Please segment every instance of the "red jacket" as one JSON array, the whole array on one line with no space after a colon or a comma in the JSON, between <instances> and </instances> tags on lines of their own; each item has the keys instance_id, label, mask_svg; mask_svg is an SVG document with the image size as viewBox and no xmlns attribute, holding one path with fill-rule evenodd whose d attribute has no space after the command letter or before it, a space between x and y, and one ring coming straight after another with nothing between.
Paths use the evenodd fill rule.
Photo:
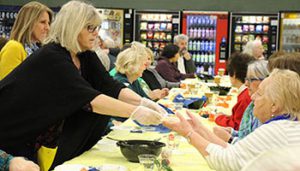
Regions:
<instances>
[{"instance_id":1,"label":"red jacket","mask_svg":"<svg viewBox=\"0 0 300 171\"><path fill-rule=\"evenodd\" d=\"M251 99L249 95L248 88L245 88L238 96L238 100L237 102L232 109L232 115L230 116L222 115L218 116L215 120L216 124L225 127L231 127L236 130L240 129L239 128L239 126L243 116L243 114L245 110L251 101Z\"/></svg>"}]
</instances>

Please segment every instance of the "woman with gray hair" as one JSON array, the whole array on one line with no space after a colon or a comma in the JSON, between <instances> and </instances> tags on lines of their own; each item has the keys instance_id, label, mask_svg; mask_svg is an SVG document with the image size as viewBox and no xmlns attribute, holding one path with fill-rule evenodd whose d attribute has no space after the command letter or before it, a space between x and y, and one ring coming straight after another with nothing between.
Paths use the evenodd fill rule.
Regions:
<instances>
[{"instance_id":1,"label":"woman with gray hair","mask_svg":"<svg viewBox=\"0 0 300 171\"><path fill-rule=\"evenodd\" d=\"M236 143L237 141L242 139L252 132L258 127L261 125L261 124L257 118L253 115L253 109L254 107L253 100L248 106L243 114L239 129L238 131L231 129L233 128L227 127L228 128L220 127L214 127L214 133L221 138L226 142L231 143ZM256 92L260 84L263 80L269 76L269 72L267 68L267 66L268 62L264 60L256 60L248 65L247 74L247 75L245 79L245 84L248 88L249 94L251 96Z\"/></svg>"},{"instance_id":2,"label":"woman with gray hair","mask_svg":"<svg viewBox=\"0 0 300 171\"><path fill-rule=\"evenodd\" d=\"M254 57L257 59L264 59L263 52L264 54L264 48L262 44L261 40L257 39L256 40L247 42L247 43L244 48L242 53L245 53Z\"/></svg>"},{"instance_id":3,"label":"woman with gray hair","mask_svg":"<svg viewBox=\"0 0 300 171\"><path fill-rule=\"evenodd\" d=\"M192 58L187 49L188 41L189 40L187 36L183 34L179 34L174 37L174 44L178 46L180 50L179 51L180 57L177 62L177 67L180 72L180 73L184 74L189 73L195 73L196 71L196 67L194 62Z\"/></svg>"},{"instance_id":4,"label":"woman with gray hair","mask_svg":"<svg viewBox=\"0 0 300 171\"><path fill-rule=\"evenodd\" d=\"M268 78L264 79L257 90L252 97L254 104L253 113L263 125L243 139L232 145L225 142L213 134L208 128L201 124L200 118L188 112L190 119L188 122L181 114L178 113L179 120L172 118L164 120L163 124L177 132L181 135L186 137L191 144L204 156L211 168L224 171L239 170L248 162L265 152L271 149L278 148L284 148L290 146L300 146L300 122L298 121L300 117L300 76L295 72L288 70L284 70L274 69Z\"/></svg>"},{"instance_id":5,"label":"woman with gray hair","mask_svg":"<svg viewBox=\"0 0 300 171\"><path fill-rule=\"evenodd\" d=\"M35 152L35 143L38 136L44 133L45 130L52 125L63 121L63 125L54 131L58 138L58 148L54 160L53 166L60 164L67 160L79 155L90 148L100 139L109 120L110 116L130 117L145 125L161 123L164 111L158 104L144 99L112 78L108 74L95 53L89 50L93 48L95 39L98 34L98 27L101 22L100 17L96 9L91 5L78 1L69 1L60 10L51 26L53 28L50 32L45 45L38 51L34 53L11 73L0 82L0 115L1 119L0 130L5 130L0 132L0 148L13 155L21 155L34 160Z\"/></svg>"}]
</instances>

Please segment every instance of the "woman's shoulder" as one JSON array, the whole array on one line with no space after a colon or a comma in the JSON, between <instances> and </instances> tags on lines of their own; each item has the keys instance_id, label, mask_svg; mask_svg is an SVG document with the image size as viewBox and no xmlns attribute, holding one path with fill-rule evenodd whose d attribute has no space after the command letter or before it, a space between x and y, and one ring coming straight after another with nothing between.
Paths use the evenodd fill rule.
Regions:
<instances>
[{"instance_id":1,"label":"woman's shoulder","mask_svg":"<svg viewBox=\"0 0 300 171\"><path fill-rule=\"evenodd\" d=\"M9 40L5 45L3 48L4 49L9 49L7 48L15 50L21 50L25 52L25 49L23 45L21 45L23 44L15 40Z\"/></svg>"}]
</instances>

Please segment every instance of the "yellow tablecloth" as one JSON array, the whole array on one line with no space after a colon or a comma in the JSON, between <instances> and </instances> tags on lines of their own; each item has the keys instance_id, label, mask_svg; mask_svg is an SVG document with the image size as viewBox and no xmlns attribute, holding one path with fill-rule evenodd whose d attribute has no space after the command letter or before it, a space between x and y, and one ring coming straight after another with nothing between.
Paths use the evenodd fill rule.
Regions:
<instances>
[{"instance_id":1,"label":"yellow tablecloth","mask_svg":"<svg viewBox=\"0 0 300 171\"><path fill-rule=\"evenodd\" d=\"M134 163L127 161L125 157L121 153L119 147L113 145L101 144L101 142L109 141L105 138L99 141L100 144L95 145L93 148L79 156L64 163L71 164L81 164L89 166L99 166L105 164L112 164L121 165L127 167L131 171L142 171L143 167L138 163ZM182 138L180 142L179 148L172 154L170 167L175 171L186 171L184 170L193 171L202 171L211 170L208 166L205 160L197 150L192 146L183 138ZM135 133L131 133L125 130L113 130L108 136L112 138L123 140L135 139L152 140L162 137L161 141L165 143L167 134L162 134L155 132ZM203 124L212 127L215 123L203 119ZM123 125L135 125L131 120L127 120Z\"/></svg>"},{"instance_id":2,"label":"yellow tablecloth","mask_svg":"<svg viewBox=\"0 0 300 171\"><path fill-rule=\"evenodd\" d=\"M93 148L79 156L64 163L71 164L83 164L89 166L99 166L105 164L113 164L125 166L128 170L133 171L142 171L143 167L138 163L134 163L127 161L125 157L121 154L120 149L116 145L112 145L111 141L107 144L108 139L104 138L98 142L101 143L93 147ZM211 170L208 166L205 159L201 155L200 153L183 138L182 139L177 152L173 153L171 159L171 163L170 167L175 171L207 171ZM127 130L114 130L107 135L109 137L121 140L141 139L142 140L154 140L160 138L162 142L165 142L168 134L162 134L155 132L135 133L131 133ZM216 124L203 118L202 123L211 129ZM122 125L129 126L137 126L129 119ZM160 103L165 104L172 103L169 99L159 100ZM181 93L186 90L180 89L171 89L174 91L170 93ZM230 109L227 109L223 112L230 113ZM234 103L234 98L230 106L232 107ZM200 111L191 111L197 113ZM185 112L179 111L183 114Z\"/></svg>"}]
</instances>

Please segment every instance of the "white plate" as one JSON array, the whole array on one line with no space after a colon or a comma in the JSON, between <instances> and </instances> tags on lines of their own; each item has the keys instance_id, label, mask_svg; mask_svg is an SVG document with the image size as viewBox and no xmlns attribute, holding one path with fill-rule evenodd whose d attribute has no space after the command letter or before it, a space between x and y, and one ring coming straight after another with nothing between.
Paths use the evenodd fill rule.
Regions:
<instances>
[{"instance_id":1,"label":"white plate","mask_svg":"<svg viewBox=\"0 0 300 171\"><path fill-rule=\"evenodd\" d=\"M132 126L127 126L121 125L119 126L112 126L111 129L114 130L125 130L129 131L135 128Z\"/></svg>"},{"instance_id":2,"label":"white plate","mask_svg":"<svg viewBox=\"0 0 300 171\"><path fill-rule=\"evenodd\" d=\"M104 164L104 165L97 167L96 168L101 171L127 171L127 168L123 166L119 165L109 164Z\"/></svg>"},{"instance_id":3,"label":"white plate","mask_svg":"<svg viewBox=\"0 0 300 171\"><path fill-rule=\"evenodd\" d=\"M90 168L84 165L78 164L62 164L64 165L60 165L56 167L55 167L54 171L79 171L84 168L88 170ZM129 170L125 167L120 165L109 164L106 164L99 166L93 168L99 169L97 170L101 171L127 171Z\"/></svg>"},{"instance_id":4,"label":"white plate","mask_svg":"<svg viewBox=\"0 0 300 171\"><path fill-rule=\"evenodd\" d=\"M83 165L79 164L65 164L57 166L54 168L54 171L79 171L84 168L88 170L88 166Z\"/></svg>"}]
</instances>

